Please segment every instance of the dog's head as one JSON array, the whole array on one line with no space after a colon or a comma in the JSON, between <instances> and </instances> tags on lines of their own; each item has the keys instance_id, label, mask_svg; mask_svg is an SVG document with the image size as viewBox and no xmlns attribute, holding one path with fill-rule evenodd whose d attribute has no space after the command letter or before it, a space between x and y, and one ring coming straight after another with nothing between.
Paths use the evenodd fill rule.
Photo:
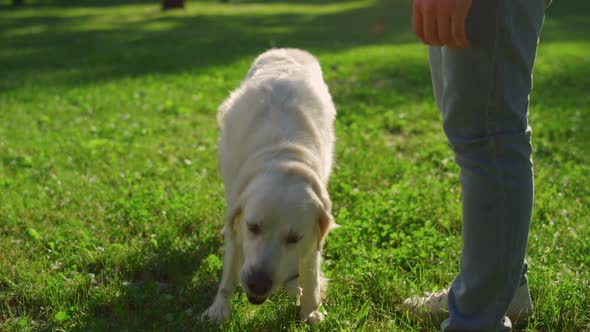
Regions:
<instances>
[{"instance_id":1,"label":"dog's head","mask_svg":"<svg viewBox=\"0 0 590 332\"><path fill-rule=\"evenodd\" d=\"M289 281L298 278L300 259L321 250L325 238L329 231L337 226L333 221L330 211L331 207L330 200L323 186L311 183L304 177L285 174L280 175L264 174L253 179L247 187L235 206L229 208L227 224L234 233L237 244L242 247L243 263L240 270L240 282L248 295L249 301L254 304L262 304L273 290Z\"/></svg>"}]
</instances>

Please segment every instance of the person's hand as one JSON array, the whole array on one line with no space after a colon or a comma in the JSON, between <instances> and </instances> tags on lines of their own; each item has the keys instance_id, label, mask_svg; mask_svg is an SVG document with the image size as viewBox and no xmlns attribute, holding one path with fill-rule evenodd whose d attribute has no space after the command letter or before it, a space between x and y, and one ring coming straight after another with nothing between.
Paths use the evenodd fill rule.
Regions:
<instances>
[{"instance_id":1,"label":"person's hand","mask_svg":"<svg viewBox=\"0 0 590 332\"><path fill-rule=\"evenodd\" d=\"M436 46L446 46L456 48L465 48L469 46L465 28L465 19L471 6L472 0L414 0L413 5L413 32L426 44Z\"/></svg>"}]
</instances>

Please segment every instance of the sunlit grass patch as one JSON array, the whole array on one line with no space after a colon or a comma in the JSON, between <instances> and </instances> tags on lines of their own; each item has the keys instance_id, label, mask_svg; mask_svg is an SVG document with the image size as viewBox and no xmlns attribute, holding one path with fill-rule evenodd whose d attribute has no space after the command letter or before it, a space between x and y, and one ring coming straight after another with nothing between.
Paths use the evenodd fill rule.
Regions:
<instances>
[{"instance_id":1,"label":"sunlit grass patch","mask_svg":"<svg viewBox=\"0 0 590 332\"><path fill-rule=\"evenodd\" d=\"M226 5L215 1L189 1L185 11L162 13L157 4L139 1L110 2L86 0L79 2L40 0L19 10L0 7L0 326L0 330L216 330L214 326L198 322L198 315L211 303L221 271L222 249L221 231L225 205L217 163L216 108L243 77L255 55L273 46L302 47L318 56L338 110L336 163L330 187L336 221L343 226L328 237L325 253L325 272L331 280L325 307L328 317L318 330L437 331L431 323L412 323L394 308L407 296L444 289L457 274L460 251L461 211L458 171L441 127L441 119L433 101L425 48L411 36L409 3L398 1L237 1ZM536 318L526 331L590 331L589 244L590 228L589 129L590 44L587 39L589 7L583 1L557 1L549 11L537 58L529 121L533 129L536 188L535 207L527 257ZM297 320L298 313L293 299L280 291L259 308L249 304L240 290L233 299L234 317L220 329L234 331L311 331Z\"/></svg>"}]
</instances>

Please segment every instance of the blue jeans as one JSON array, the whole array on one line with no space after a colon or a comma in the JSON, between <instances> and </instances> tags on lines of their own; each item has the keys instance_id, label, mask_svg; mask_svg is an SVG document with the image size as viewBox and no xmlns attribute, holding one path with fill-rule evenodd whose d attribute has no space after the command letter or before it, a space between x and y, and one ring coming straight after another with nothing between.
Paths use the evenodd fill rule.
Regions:
<instances>
[{"instance_id":1,"label":"blue jeans","mask_svg":"<svg viewBox=\"0 0 590 332\"><path fill-rule=\"evenodd\" d=\"M505 331L503 319L517 287L526 281L526 265L524 261L533 203L533 185L531 129L528 125L528 113L529 95L532 88L532 71L544 15L544 0L474 0L466 24L471 47L467 49L455 49L444 47L429 47L429 56L435 99L443 117L443 126L450 146L461 169L460 180L462 188L463 220L462 236L463 244L459 276L454 281L450 290L448 302L450 317L440 326L445 331Z\"/></svg>"}]
</instances>

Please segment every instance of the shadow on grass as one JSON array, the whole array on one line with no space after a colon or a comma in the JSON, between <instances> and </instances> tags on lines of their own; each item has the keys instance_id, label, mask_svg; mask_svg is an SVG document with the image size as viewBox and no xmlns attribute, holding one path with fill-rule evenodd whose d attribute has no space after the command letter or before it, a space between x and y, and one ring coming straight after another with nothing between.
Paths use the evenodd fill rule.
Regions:
<instances>
[{"instance_id":1,"label":"shadow on grass","mask_svg":"<svg viewBox=\"0 0 590 332\"><path fill-rule=\"evenodd\" d=\"M6 7L16 10L28 7L38 8L57 7L79 8L102 7L111 7L123 5L149 5L158 4L162 1L154 0L120 0L116 1L92 0L24 0L24 6L15 7L10 4L1 4L0 8ZM338 4L357 1L355 0L226 0L225 3L233 4L250 3L284 3L307 4ZM185 6L189 6L201 3L224 3L224 0L186 0Z\"/></svg>"},{"instance_id":2,"label":"shadow on grass","mask_svg":"<svg viewBox=\"0 0 590 332\"><path fill-rule=\"evenodd\" d=\"M106 296L96 296L89 299L84 309L84 317L81 324L74 327L75 331L214 331L226 329L231 323L226 323L220 326L211 322L199 320L201 313L212 303L218 284L221 272L221 258L213 255L222 245L220 237L210 236L197 242L195 250L175 250L165 244L155 251L141 254L149 257L145 262L123 273L118 279L123 281ZM283 293L273 296L273 301L283 304L277 309L267 303L265 308L258 307L267 313L246 318L242 311L236 308L233 313L238 317L231 325L241 331L273 331L284 330L286 326L298 324L298 310L293 299ZM235 307L242 293L238 287L233 300ZM272 319L268 319L268 310L272 311Z\"/></svg>"},{"instance_id":3,"label":"shadow on grass","mask_svg":"<svg viewBox=\"0 0 590 332\"><path fill-rule=\"evenodd\" d=\"M215 293L219 276L220 263L216 257L209 254L222 246L220 237L211 236L198 240L194 249L174 249L166 244L160 245L158 250L137 254L148 257L142 263L122 273L118 280L125 280L119 283L116 293L108 296L96 296L88 300L82 325L75 328L81 331L135 331L158 330L164 327L173 331L192 330L197 317L209 304Z\"/></svg>"},{"instance_id":4,"label":"shadow on grass","mask_svg":"<svg viewBox=\"0 0 590 332\"><path fill-rule=\"evenodd\" d=\"M199 73L230 64L245 57L253 58L259 53L271 47L301 47L316 52L341 50L366 45L417 42L411 32L411 9L408 3L401 1L385 1L361 3L346 10L333 13L307 14L272 14L247 11L240 13L241 8L254 2L265 4L273 1L242 1L228 5L237 10L238 14L209 15L198 11L188 11L180 15L162 13L157 6L146 12L145 6L137 7L143 14L133 14L132 9L122 9L137 17L130 20L104 17L98 9L82 14L71 11L80 8L118 6L120 2L87 0L80 2L54 0L34 3L39 9L52 8L48 13L39 15L30 9L28 15L12 17L8 15L0 21L0 35L3 41L0 51L3 74L0 80L0 90L8 91L29 84L42 84L54 86L72 86L126 77L183 72ZM588 40L585 31L588 26L586 15L590 10L580 0L554 4L548 11L546 26L551 31L543 34L542 42ZM123 4L145 4L145 1L128 0ZM335 1L312 2L318 7ZM105 30L105 23L112 26ZM95 26L87 22L97 22ZM295 1L284 1L288 4Z\"/></svg>"},{"instance_id":5,"label":"shadow on grass","mask_svg":"<svg viewBox=\"0 0 590 332\"><path fill-rule=\"evenodd\" d=\"M409 30L410 23L409 8L405 3L366 3L344 11L325 14L263 14L247 12L243 14L213 15L190 11L190 16L161 13L157 8L133 20L111 18L113 22L105 21L98 11L71 14L67 2L54 2L64 4L61 11L50 11L46 14L30 13L24 16L3 19L0 23L3 43L0 54L3 69L3 77L0 81L0 90L17 89L26 83L74 86L80 84L151 74L162 74L189 71L196 73L209 70L214 66L224 66L244 57L253 58L259 53L271 47L299 47L314 50L336 50L376 43L400 43L414 41ZM108 29L95 27L87 22L95 22L99 25L112 24ZM234 4L239 9L242 4Z\"/></svg>"}]
</instances>

